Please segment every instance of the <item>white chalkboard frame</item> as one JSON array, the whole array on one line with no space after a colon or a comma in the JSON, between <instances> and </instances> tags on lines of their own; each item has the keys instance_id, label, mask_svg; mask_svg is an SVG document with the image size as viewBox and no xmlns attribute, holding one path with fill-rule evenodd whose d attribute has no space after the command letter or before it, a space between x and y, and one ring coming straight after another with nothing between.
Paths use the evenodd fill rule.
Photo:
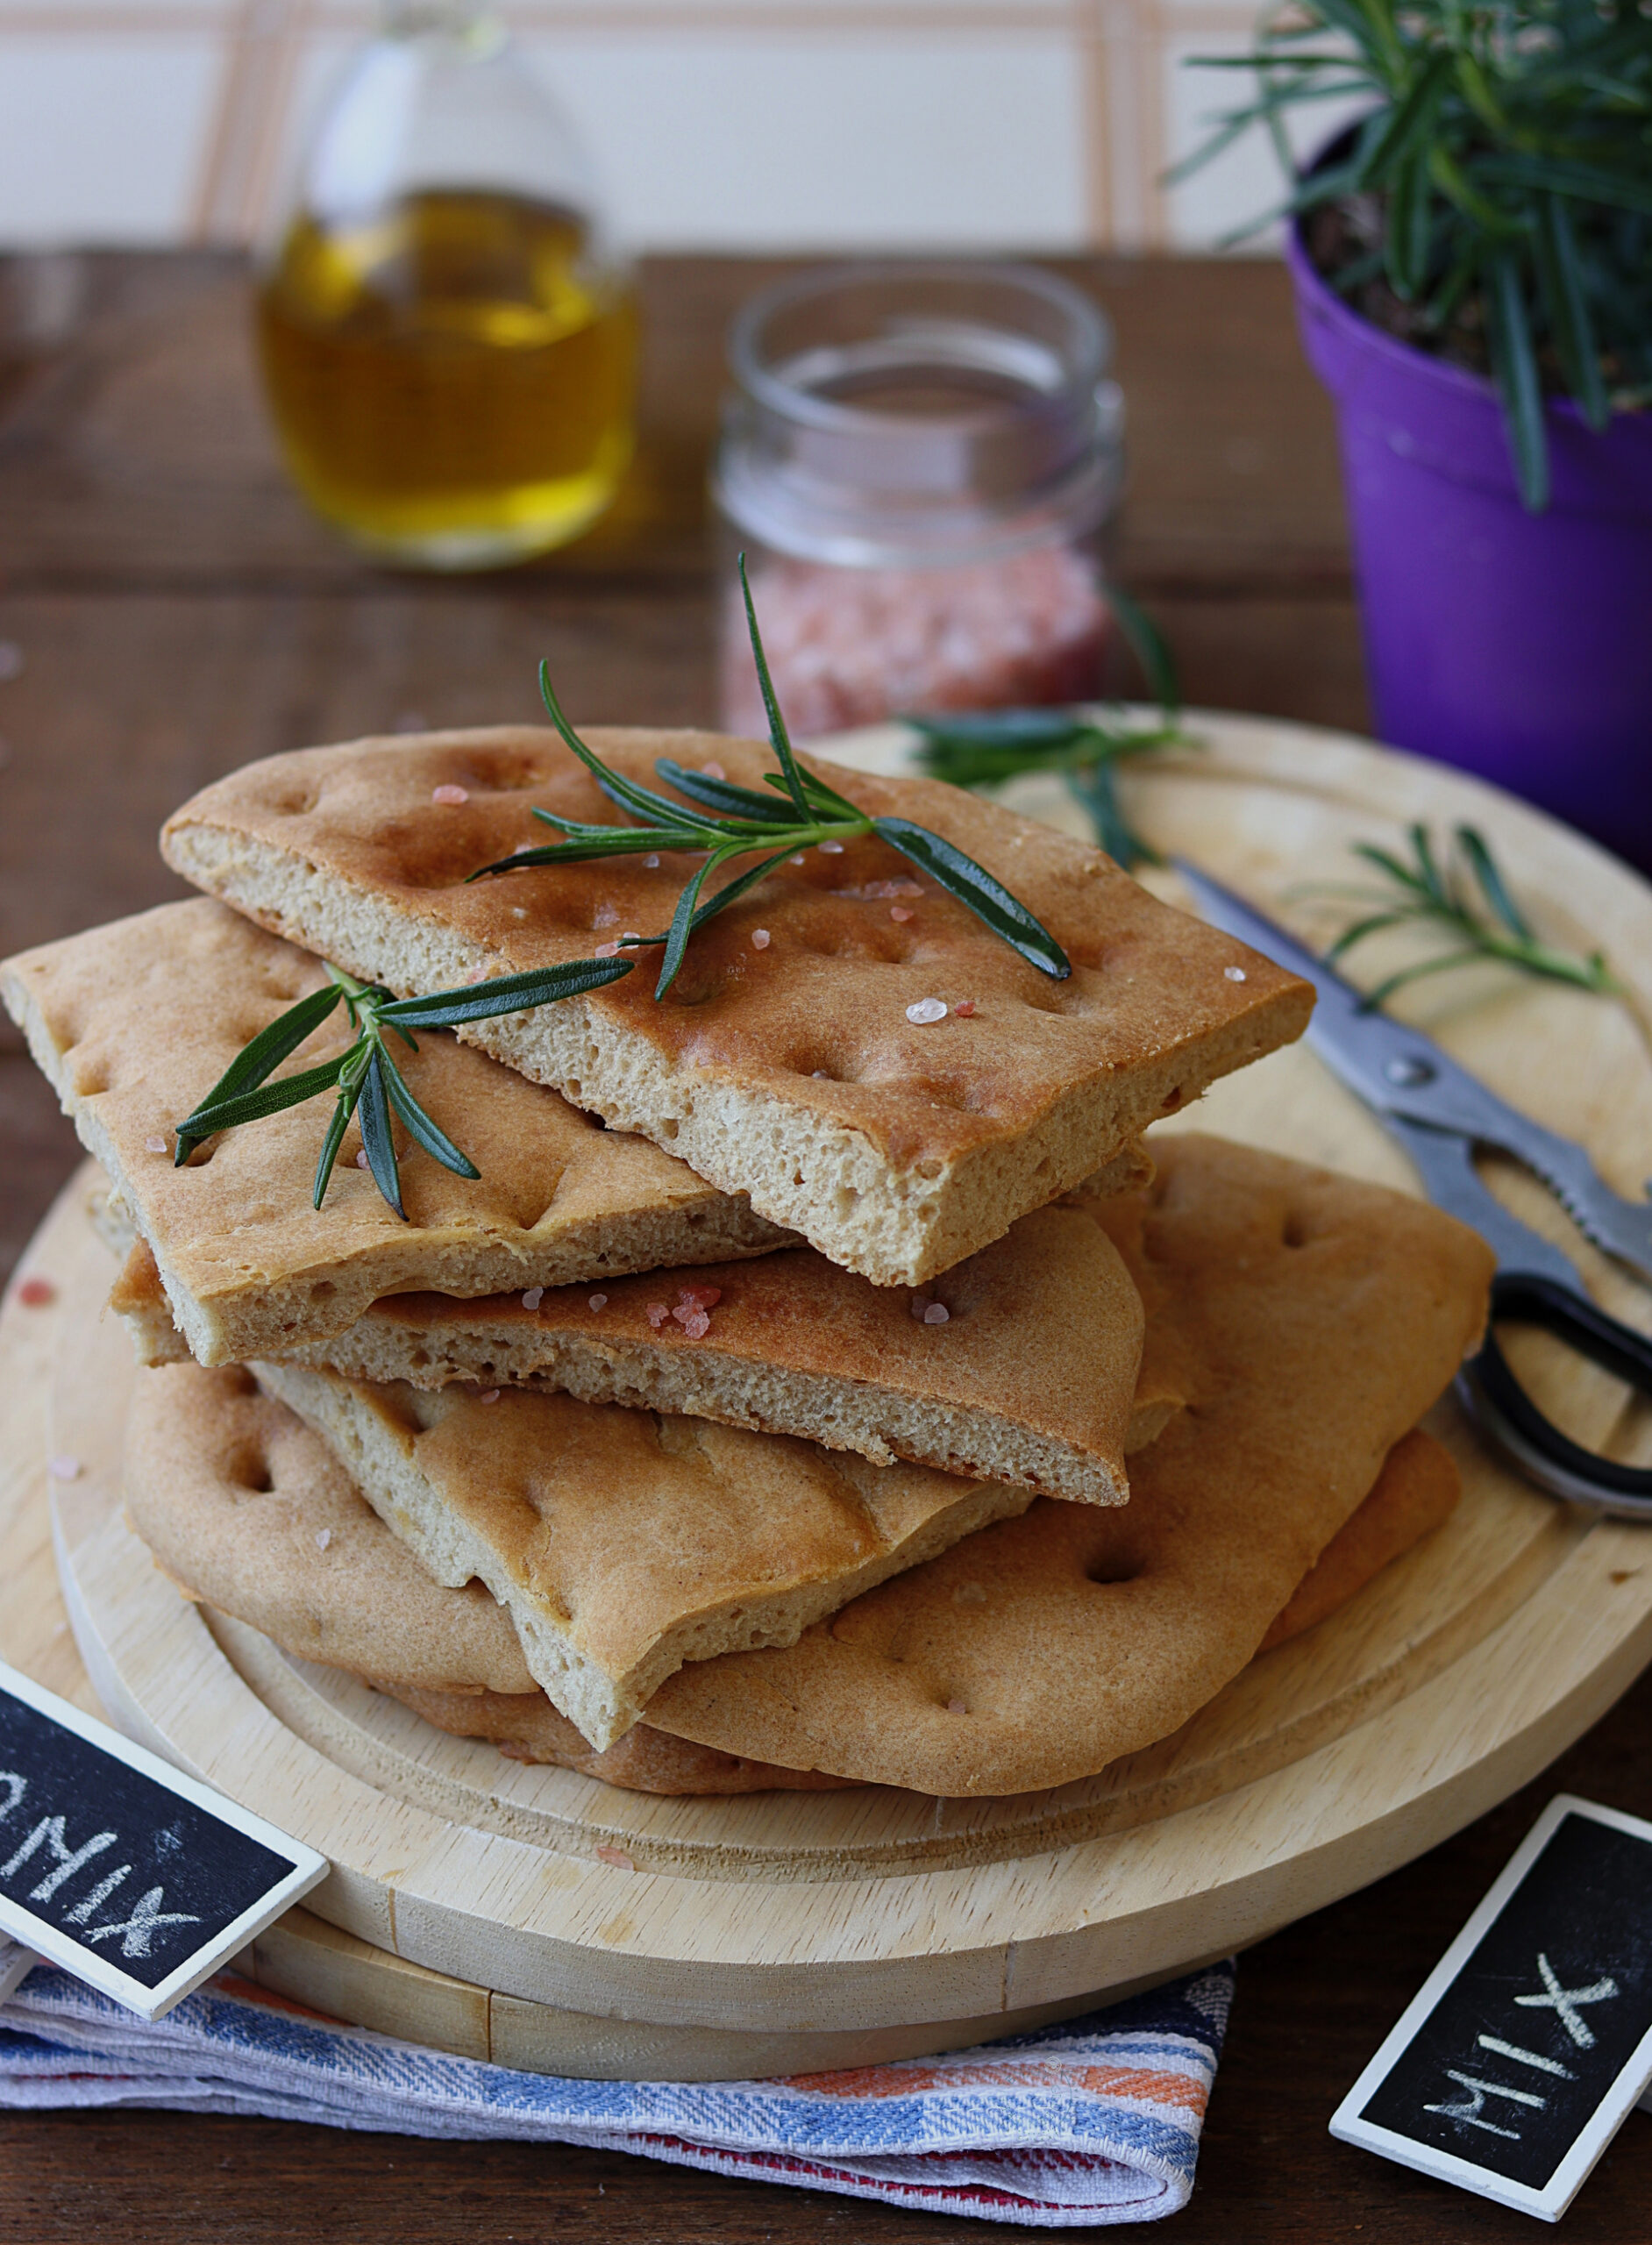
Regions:
<instances>
[{"instance_id":1,"label":"white chalkboard frame","mask_svg":"<svg viewBox=\"0 0 1652 2245\"><path fill-rule=\"evenodd\" d=\"M1642 2036L1542 2190L1522 2185L1486 2168L1372 2123L1361 2116L1376 2092L1399 2062L1563 1818L1575 1814L1652 1843L1652 1823L1572 1795L1560 1794L1551 1800L1336 2110L1328 2127L1333 2137L1551 2223L1563 2216L1628 2113L1652 2083L1652 2028Z\"/></svg>"},{"instance_id":2,"label":"white chalkboard frame","mask_svg":"<svg viewBox=\"0 0 1652 2245\"><path fill-rule=\"evenodd\" d=\"M0 1895L0 1933L148 2020L159 2020L325 1878L331 1867L327 1857L44 1688L0 1661L0 1689L59 1726L284 1859L292 1868L153 1988L124 1972L105 1957L4 1895Z\"/></svg>"}]
</instances>

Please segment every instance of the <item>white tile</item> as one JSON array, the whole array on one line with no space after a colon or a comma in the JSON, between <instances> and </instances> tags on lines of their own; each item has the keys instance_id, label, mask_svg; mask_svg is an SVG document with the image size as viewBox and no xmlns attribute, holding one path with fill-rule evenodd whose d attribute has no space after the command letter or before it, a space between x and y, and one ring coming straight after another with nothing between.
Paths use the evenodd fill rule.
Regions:
<instances>
[{"instance_id":1,"label":"white tile","mask_svg":"<svg viewBox=\"0 0 1652 2245\"><path fill-rule=\"evenodd\" d=\"M207 36L119 37L107 32L95 39L0 36L0 244L23 245L72 241L88 245L159 243L184 237L223 64L221 43Z\"/></svg>"},{"instance_id":2,"label":"white tile","mask_svg":"<svg viewBox=\"0 0 1652 2245\"><path fill-rule=\"evenodd\" d=\"M955 32L943 40L890 34L853 39L808 36L532 39L529 48L592 146L618 223L630 242L648 249L1076 246L1085 237L1082 82L1074 46L1054 35Z\"/></svg>"}]
</instances>

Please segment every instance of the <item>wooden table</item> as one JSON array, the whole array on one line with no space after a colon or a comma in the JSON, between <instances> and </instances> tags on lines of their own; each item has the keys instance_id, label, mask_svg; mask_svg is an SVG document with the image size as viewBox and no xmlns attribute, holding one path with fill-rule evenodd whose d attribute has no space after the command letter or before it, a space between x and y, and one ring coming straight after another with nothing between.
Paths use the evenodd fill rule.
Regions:
<instances>
[{"instance_id":1,"label":"wooden table","mask_svg":"<svg viewBox=\"0 0 1652 2245\"><path fill-rule=\"evenodd\" d=\"M727 316L742 296L783 268L770 262L664 259L644 269L650 342L641 456L619 507L579 548L509 576L438 582L367 569L311 522L286 487L262 424L246 349L244 277L233 260L191 254L87 257L36 277L0 266L0 306L34 303L45 339L0 334L0 640L21 651L21 672L0 681L0 953L178 894L152 846L161 816L216 773L277 749L395 726L532 717L536 660L548 653L575 715L595 721L710 722L713 712L703 470ZM1120 550L1123 577L1169 631L1193 701L1358 727L1365 712L1329 410L1298 356L1283 274L1272 266L1148 260L1070 266L1114 314L1130 415L1131 481ZM279 2124L137 2113L0 2117L0 2245L357 2240L424 2245L587 2238L627 2245L980 2239L985 2227L563 2149L431 2144ZM1418 1864L1250 1952L1207 2131L1195 2200L1171 2234L1192 2241L1371 2239L1403 2245L1528 2238L1527 2221L1330 2142L1325 2125L1335 2102L1549 1795L1561 1786L1652 1815L1652 1764L1638 1750L1652 1704L1649 1679L1535 1787ZM71 1135L8 1023L0 1030L0 1277L76 1158ZM1642 2235L1652 2144L1634 2115L1567 2220L1573 2245Z\"/></svg>"}]
</instances>

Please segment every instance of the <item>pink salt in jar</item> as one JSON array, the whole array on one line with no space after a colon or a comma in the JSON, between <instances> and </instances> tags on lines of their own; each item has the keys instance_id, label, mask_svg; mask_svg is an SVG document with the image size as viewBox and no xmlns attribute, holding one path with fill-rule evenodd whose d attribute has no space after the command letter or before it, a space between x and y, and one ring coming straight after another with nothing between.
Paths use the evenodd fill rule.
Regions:
<instances>
[{"instance_id":1,"label":"pink salt in jar","mask_svg":"<svg viewBox=\"0 0 1652 2245\"><path fill-rule=\"evenodd\" d=\"M1107 374L1112 333L1103 313L1080 291L1036 267L924 264L830 267L763 292L744 306L730 333L730 388L713 481L730 552L744 550L765 650L789 728L801 739L898 713L1073 702L1099 694L1112 631L1101 557L1122 477L1122 396ZM726 731L762 735L765 729L737 586L719 615L722 720Z\"/></svg>"}]
</instances>

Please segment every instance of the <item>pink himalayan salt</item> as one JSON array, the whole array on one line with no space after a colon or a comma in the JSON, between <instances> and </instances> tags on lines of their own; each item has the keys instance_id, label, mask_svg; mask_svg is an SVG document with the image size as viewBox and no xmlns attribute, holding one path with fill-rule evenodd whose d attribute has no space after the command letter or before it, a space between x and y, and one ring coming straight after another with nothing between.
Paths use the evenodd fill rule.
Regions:
<instances>
[{"instance_id":1,"label":"pink himalayan salt","mask_svg":"<svg viewBox=\"0 0 1652 2245\"><path fill-rule=\"evenodd\" d=\"M165 1154L167 1151L167 1141L164 1136L154 1135L145 1138L145 1150L153 1154Z\"/></svg>"},{"instance_id":2,"label":"pink himalayan salt","mask_svg":"<svg viewBox=\"0 0 1652 2245\"><path fill-rule=\"evenodd\" d=\"M597 1846L595 1851L597 1859L609 1866L634 1872L636 1867L633 1858L623 1849L609 1844Z\"/></svg>"},{"instance_id":3,"label":"pink himalayan salt","mask_svg":"<svg viewBox=\"0 0 1652 2245\"><path fill-rule=\"evenodd\" d=\"M752 931L751 940L753 950L761 951L769 947L772 940L771 931L766 929L759 928Z\"/></svg>"},{"instance_id":4,"label":"pink himalayan salt","mask_svg":"<svg viewBox=\"0 0 1652 2245\"><path fill-rule=\"evenodd\" d=\"M324 1529L316 1533L314 1541L318 1551L326 1552L333 1537L331 1529Z\"/></svg>"},{"instance_id":5,"label":"pink himalayan salt","mask_svg":"<svg viewBox=\"0 0 1652 2245\"><path fill-rule=\"evenodd\" d=\"M719 1286L708 1283L696 1283L684 1286L680 1291L679 1303L708 1309L715 1306L722 1298L723 1290Z\"/></svg>"},{"instance_id":6,"label":"pink himalayan salt","mask_svg":"<svg viewBox=\"0 0 1652 2245\"><path fill-rule=\"evenodd\" d=\"M619 941L614 940L596 944L594 949L594 956L599 959L609 959L617 956L622 947Z\"/></svg>"},{"instance_id":7,"label":"pink himalayan salt","mask_svg":"<svg viewBox=\"0 0 1652 2245\"><path fill-rule=\"evenodd\" d=\"M909 923L915 916L909 908L898 905L890 906L889 916L892 921L900 923Z\"/></svg>"},{"instance_id":8,"label":"pink himalayan salt","mask_svg":"<svg viewBox=\"0 0 1652 2245\"><path fill-rule=\"evenodd\" d=\"M711 760L704 764L701 768L704 775L720 780L726 780L728 775L724 767L718 761Z\"/></svg>"},{"instance_id":9,"label":"pink himalayan salt","mask_svg":"<svg viewBox=\"0 0 1652 2245\"><path fill-rule=\"evenodd\" d=\"M709 1315L702 1310L685 1310L680 1308L672 1312L672 1315L680 1322L687 1337L695 1340L704 1337L709 1329L710 1321Z\"/></svg>"},{"instance_id":10,"label":"pink himalayan salt","mask_svg":"<svg viewBox=\"0 0 1652 2245\"><path fill-rule=\"evenodd\" d=\"M71 1481L79 1478L83 1469L81 1461L73 1456L59 1455L49 1457L47 1463L47 1472L50 1477L57 1480Z\"/></svg>"},{"instance_id":11,"label":"pink himalayan salt","mask_svg":"<svg viewBox=\"0 0 1652 2245\"><path fill-rule=\"evenodd\" d=\"M671 1307L664 1302L650 1302L645 1308L645 1314L652 1328L658 1331L671 1316Z\"/></svg>"},{"instance_id":12,"label":"pink himalayan salt","mask_svg":"<svg viewBox=\"0 0 1652 2245\"><path fill-rule=\"evenodd\" d=\"M906 1019L914 1025L931 1025L939 1022L946 1016L948 1010L945 1001L930 997L916 1001L906 1008Z\"/></svg>"},{"instance_id":13,"label":"pink himalayan salt","mask_svg":"<svg viewBox=\"0 0 1652 2245\"><path fill-rule=\"evenodd\" d=\"M355 1165L363 1170L370 1169L370 1161L366 1148L360 1149L355 1157Z\"/></svg>"},{"instance_id":14,"label":"pink himalayan salt","mask_svg":"<svg viewBox=\"0 0 1652 2245\"><path fill-rule=\"evenodd\" d=\"M432 804L445 807L456 807L466 803L469 799L468 790L460 785L445 783L432 788L431 799Z\"/></svg>"},{"instance_id":15,"label":"pink himalayan salt","mask_svg":"<svg viewBox=\"0 0 1652 2245\"><path fill-rule=\"evenodd\" d=\"M497 1387L483 1392L478 1399L482 1405L495 1405L500 1399L501 1392Z\"/></svg>"},{"instance_id":16,"label":"pink himalayan salt","mask_svg":"<svg viewBox=\"0 0 1652 2245\"><path fill-rule=\"evenodd\" d=\"M953 1012L957 1018L973 1018L978 1011L976 1001L967 999L959 1001L954 1006Z\"/></svg>"},{"instance_id":17,"label":"pink himalayan salt","mask_svg":"<svg viewBox=\"0 0 1652 2245\"><path fill-rule=\"evenodd\" d=\"M782 558L765 564L753 586L775 690L794 736L808 738L910 710L966 709L1060 703L1092 698L1099 690L1112 620L1089 559L1068 547L1050 546L949 570L851 569ZM740 601L726 609L722 663L723 721L727 731L763 736L766 726Z\"/></svg>"},{"instance_id":18,"label":"pink himalayan salt","mask_svg":"<svg viewBox=\"0 0 1652 2245\"><path fill-rule=\"evenodd\" d=\"M592 1294L588 1299L588 1307L593 1313L600 1313L607 1305L609 1298L606 1294L598 1292Z\"/></svg>"},{"instance_id":19,"label":"pink himalayan salt","mask_svg":"<svg viewBox=\"0 0 1652 2245\"><path fill-rule=\"evenodd\" d=\"M937 1326L950 1322L950 1312L943 1304L931 1301L922 1313L922 1322L927 1326Z\"/></svg>"},{"instance_id":20,"label":"pink himalayan salt","mask_svg":"<svg viewBox=\"0 0 1652 2245\"><path fill-rule=\"evenodd\" d=\"M56 1288L53 1282L43 1277L36 1276L23 1280L17 1289L17 1299L21 1306L31 1308L46 1307L56 1299Z\"/></svg>"},{"instance_id":21,"label":"pink himalayan salt","mask_svg":"<svg viewBox=\"0 0 1652 2245\"><path fill-rule=\"evenodd\" d=\"M520 1298L523 1309L530 1312L537 1310L543 1298L545 1289L543 1286L535 1286L524 1291Z\"/></svg>"}]
</instances>

